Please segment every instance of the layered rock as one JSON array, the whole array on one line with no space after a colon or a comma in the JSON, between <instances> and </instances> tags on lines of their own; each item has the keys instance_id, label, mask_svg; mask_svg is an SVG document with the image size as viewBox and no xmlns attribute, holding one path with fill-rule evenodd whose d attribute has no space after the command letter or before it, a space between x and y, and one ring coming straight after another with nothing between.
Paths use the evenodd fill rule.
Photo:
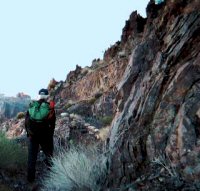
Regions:
<instances>
[{"instance_id":1,"label":"layered rock","mask_svg":"<svg viewBox=\"0 0 200 191\"><path fill-rule=\"evenodd\" d=\"M163 178L163 173L176 178L178 182L178 186L184 186L180 182L181 179L198 181L200 175L199 164L200 148L199 132L200 113L199 108L200 104L199 95L199 90L200 70L199 65L200 61L199 46L200 40L199 36L200 28L199 23L200 19L199 6L199 2L195 0L186 1L182 0L174 1L170 0L156 6L151 0L147 8L147 19L144 19L135 12L132 13L123 30L121 41L117 42L105 52L103 60L97 59L94 60L91 67L80 68L78 65L75 71L70 72L65 82L60 83L55 87L56 91L55 97L59 103L63 112L63 108L68 102L74 106L67 111L72 111L79 110L79 112L87 110L86 115L99 115L97 116L116 115L112 125L108 141L109 162L110 160L109 173L107 184L107 188L121 188L129 183L140 182L143 180L142 175L146 174L146 179L152 180L151 176L156 166L157 170L155 177Z\"/></svg>"},{"instance_id":2,"label":"layered rock","mask_svg":"<svg viewBox=\"0 0 200 191\"><path fill-rule=\"evenodd\" d=\"M168 1L159 5L155 5L152 0L147 7L147 23L144 30L141 42L133 48L131 57L122 79L118 87L118 93L116 102L118 107L118 112L113 122L109 141L110 163L110 170L108 183L109 187L118 188L135 181L144 174L147 176L152 169L152 164L160 164L160 168L165 166L165 173L178 179L191 180L198 182L200 175L200 143L199 124L200 96L200 53L199 55L200 45L200 9L199 2L194 0L188 1L180 0L178 1Z\"/></svg>"}]
</instances>

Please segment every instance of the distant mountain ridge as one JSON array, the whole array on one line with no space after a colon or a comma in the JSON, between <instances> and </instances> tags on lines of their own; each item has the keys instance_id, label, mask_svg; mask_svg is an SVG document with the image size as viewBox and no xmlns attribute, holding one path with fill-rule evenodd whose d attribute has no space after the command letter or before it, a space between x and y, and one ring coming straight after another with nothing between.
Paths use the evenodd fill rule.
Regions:
<instances>
[{"instance_id":1,"label":"distant mountain ridge","mask_svg":"<svg viewBox=\"0 0 200 191\"><path fill-rule=\"evenodd\" d=\"M12 118L16 116L18 112L22 112L26 111L31 100L31 98L30 96L23 93L19 93L15 96L17 97L9 97L5 96L2 94L0 94L0 119L8 119Z\"/></svg>"}]
</instances>

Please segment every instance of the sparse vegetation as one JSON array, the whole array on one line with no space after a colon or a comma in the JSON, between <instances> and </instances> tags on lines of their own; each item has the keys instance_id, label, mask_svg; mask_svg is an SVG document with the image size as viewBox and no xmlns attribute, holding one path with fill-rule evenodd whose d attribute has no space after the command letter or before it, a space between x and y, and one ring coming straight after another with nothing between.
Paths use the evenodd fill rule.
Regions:
<instances>
[{"instance_id":1,"label":"sparse vegetation","mask_svg":"<svg viewBox=\"0 0 200 191\"><path fill-rule=\"evenodd\" d=\"M83 147L78 147L73 147L68 151L63 151L56 157L52 160L53 164L52 168L49 174L43 182L43 191L51 191L56 190L54 191L63 190L84 190L99 191L105 179L106 167L106 163L105 159L102 154L98 151L97 147L91 147L87 148L82 146Z\"/></svg>"},{"instance_id":2,"label":"sparse vegetation","mask_svg":"<svg viewBox=\"0 0 200 191\"><path fill-rule=\"evenodd\" d=\"M170 161L169 156L167 160L164 156L162 156L160 155L159 157L153 159L152 162L153 163L159 165L164 168L171 177L179 177L178 173L176 171L175 167L172 166Z\"/></svg>"},{"instance_id":3,"label":"sparse vegetation","mask_svg":"<svg viewBox=\"0 0 200 191\"><path fill-rule=\"evenodd\" d=\"M4 169L13 170L11 169L16 169L22 167L23 167L26 165L27 157L27 151L15 142L6 138L5 133L4 135L1 131L0 133L0 168Z\"/></svg>"}]
</instances>

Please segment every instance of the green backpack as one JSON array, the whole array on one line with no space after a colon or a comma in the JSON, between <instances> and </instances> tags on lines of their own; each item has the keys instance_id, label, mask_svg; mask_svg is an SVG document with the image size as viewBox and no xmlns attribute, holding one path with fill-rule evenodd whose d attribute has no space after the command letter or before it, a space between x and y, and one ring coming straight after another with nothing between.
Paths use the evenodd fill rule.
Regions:
<instances>
[{"instance_id":1,"label":"green backpack","mask_svg":"<svg viewBox=\"0 0 200 191\"><path fill-rule=\"evenodd\" d=\"M47 118L50 111L50 107L48 103L46 102L39 103L38 101L33 101L30 105L28 111L29 111L30 119L37 122L40 122L45 121L43 120Z\"/></svg>"}]
</instances>

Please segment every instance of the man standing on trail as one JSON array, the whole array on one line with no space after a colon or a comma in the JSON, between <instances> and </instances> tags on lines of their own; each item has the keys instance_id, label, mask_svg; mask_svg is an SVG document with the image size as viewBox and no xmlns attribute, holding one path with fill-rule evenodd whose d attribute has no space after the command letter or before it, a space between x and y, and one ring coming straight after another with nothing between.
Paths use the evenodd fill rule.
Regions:
<instances>
[{"instance_id":1,"label":"man standing on trail","mask_svg":"<svg viewBox=\"0 0 200 191\"><path fill-rule=\"evenodd\" d=\"M55 123L56 119L54 107L54 103L52 100L49 104L47 101L49 97L47 89L41 89L39 92L38 99L37 101L33 101L30 105L25 118L25 127L27 132L28 140L28 165L27 180L32 183L35 179L36 164L39 147L40 145L46 157L46 158L45 162L48 167L50 167L50 159L53 155L53 136L55 127Z\"/></svg>"}]
</instances>

